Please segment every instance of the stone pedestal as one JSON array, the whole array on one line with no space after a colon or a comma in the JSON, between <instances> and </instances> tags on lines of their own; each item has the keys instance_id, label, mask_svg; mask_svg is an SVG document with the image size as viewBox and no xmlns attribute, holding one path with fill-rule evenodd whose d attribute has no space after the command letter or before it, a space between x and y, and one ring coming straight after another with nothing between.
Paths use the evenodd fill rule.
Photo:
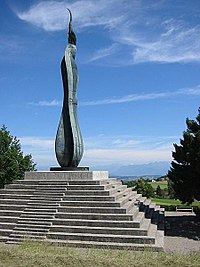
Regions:
<instances>
[{"instance_id":1,"label":"stone pedestal","mask_svg":"<svg viewBox=\"0 0 200 267\"><path fill-rule=\"evenodd\" d=\"M108 179L108 171L45 171L43 172L25 172L25 180L31 180L36 181L40 180L42 181L46 180L65 181L84 181L101 180Z\"/></svg>"},{"instance_id":2,"label":"stone pedestal","mask_svg":"<svg viewBox=\"0 0 200 267\"><path fill-rule=\"evenodd\" d=\"M50 171L89 171L89 167L50 167Z\"/></svg>"}]
</instances>

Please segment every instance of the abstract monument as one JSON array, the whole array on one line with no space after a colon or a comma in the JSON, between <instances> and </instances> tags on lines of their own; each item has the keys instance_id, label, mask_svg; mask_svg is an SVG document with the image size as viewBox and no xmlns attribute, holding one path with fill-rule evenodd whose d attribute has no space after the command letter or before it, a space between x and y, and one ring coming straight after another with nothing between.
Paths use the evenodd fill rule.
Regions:
<instances>
[{"instance_id":1,"label":"abstract monument","mask_svg":"<svg viewBox=\"0 0 200 267\"><path fill-rule=\"evenodd\" d=\"M68 44L61 65L62 76L64 91L64 98L61 116L55 142L55 146L57 159L61 167L50 168L50 171L25 172L25 180L17 180L12 184L6 185L5 189L0 189L0 241L10 244L18 244L27 240L37 241L64 246L127 249L139 250L150 249L157 251L163 251L164 245L164 210L130 188L125 185L119 180L115 178L109 178L107 171L91 171L86 167L77 167L81 159L83 152L83 144L77 117L77 101L76 94L78 78L77 67L75 62L76 46L76 38L72 28L72 16L69 9L70 17L68 36Z\"/></svg>"},{"instance_id":2,"label":"abstract monument","mask_svg":"<svg viewBox=\"0 0 200 267\"><path fill-rule=\"evenodd\" d=\"M76 37L72 27L72 15L70 10L68 9L70 16L69 26L68 33L68 44L66 48L64 56L61 63L61 69L63 85L64 93L64 97L62 111L55 142L55 147L56 157L58 162L61 167L69 167L76 168L81 160L83 153L83 142L78 121L77 114L77 98L76 94L78 82L78 75L77 66L75 61L76 49Z\"/></svg>"}]
</instances>

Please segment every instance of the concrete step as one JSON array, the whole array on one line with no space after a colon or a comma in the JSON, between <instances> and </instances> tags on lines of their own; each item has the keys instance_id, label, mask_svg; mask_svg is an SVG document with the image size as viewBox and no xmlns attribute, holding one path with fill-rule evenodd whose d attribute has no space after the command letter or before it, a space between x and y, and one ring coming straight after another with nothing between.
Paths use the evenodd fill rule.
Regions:
<instances>
[{"instance_id":1,"label":"concrete step","mask_svg":"<svg viewBox=\"0 0 200 267\"><path fill-rule=\"evenodd\" d=\"M14 193L12 194L5 194L1 193L0 195L0 199L13 199L17 200L15 199L20 199L20 201L23 200L27 200L25 199L29 200L32 195L28 194L29 195L18 194L18 193L17 191L15 195Z\"/></svg>"},{"instance_id":2,"label":"concrete step","mask_svg":"<svg viewBox=\"0 0 200 267\"><path fill-rule=\"evenodd\" d=\"M26 199L21 200L19 199L0 199L0 205L8 205L6 206L15 205L26 205L28 202L28 200Z\"/></svg>"},{"instance_id":3,"label":"concrete step","mask_svg":"<svg viewBox=\"0 0 200 267\"><path fill-rule=\"evenodd\" d=\"M121 203L120 204L120 205L122 208L124 204L125 205L127 202L133 201L135 206L137 203L136 204L136 200L134 192L132 194L130 191L130 194L125 194L127 195L123 194L120 198L119 196L115 202Z\"/></svg>"},{"instance_id":4,"label":"concrete step","mask_svg":"<svg viewBox=\"0 0 200 267\"><path fill-rule=\"evenodd\" d=\"M13 238L9 237L6 241L4 241L6 244L11 245L20 245L21 242L28 241L35 242L33 241L38 242L43 242L44 240L43 238L39 239L22 238Z\"/></svg>"},{"instance_id":5,"label":"concrete step","mask_svg":"<svg viewBox=\"0 0 200 267\"><path fill-rule=\"evenodd\" d=\"M138 228L140 227L140 223L137 219L137 221L117 221L107 220L107 218L104 218L104 220L80 219L71 219L55 218L53 222L53 225L57 225L74 226L82 226L101 227L109 227L128 228Z\"/></svg>"},{"instance_id":6,"label":"concrete step","mask_svg":"<svg viewBox=\"0 0 200 267\"><path fill-rule=\"evenodd\" d=\"M155 238L146 236L136 236L122 235L100 234L80 233L66 233L54 232L50 232L46 235L48 239L68 240L76 240L83 241L81 240L87 241L106 242L126 243L146 244L155 244Z\"/></svg>"},{"instance_id":7,"label":"concrete step","mask_svg":"<svg viewBox=\"0 0 200 267\"><path fill-rule=\"evenodd\" d=\"M54 180L56 181L50 180L41 181L29 180L17 180L13 183L18 184L35 185L35 184L40 185L80 185L91 185L108 184L113 184L117 183L121 184L121 181L118 180L114 178L108 178L110 179L94 180L82 180L72 181Z\"/></svg>"},{"instance_id":8,"label":"concrete step","mask_svg":"<svg viewBox=\"0 0 200 267\"><path fill-rule=\"evenodd\" d=\"M19 203L19 205L15 205L11 204L13 205L9 204L11 205L5 204L0 204L0 211L6 210L21 211L22 211L28 206L24 205L20 205Z\"/></svg>"},{"instance_id":9,"label":"concrete step","mask_svg":"<svg viewBox=\"0 0 200 267\"><path fill-rule=\"evenodd\" d=\"M60 207L70 206L75 207L85 206L90 207L88 206L93 207L120 207L120 203L119 202L115 202L107 201L109 202L99 201L79 201L74 200L70 201L63 201L60 203Z\"/></svg>"},{"instance_id":10,"label":"concrete step","mask_svg":"<svg viewBox=\"0 0 200 267\"><path fill-rule=\"evenodd\" d=\"M68 188L48 188L44 189L38 188L34 191L34 195L37 194L61 194L66 193L67 189Z\"/></svg>"},{"instance_id":11,"label":"concrete step","mask_svg":"<svg viewBox=\"0 0 200 267\"><path fill-rule=\"evenodd\" d=\"M84 190L88 191L91 190L96 191L100 190L101 191L103 190L112 188L112 185L110 184L106 185L69 185L67 186L67 190L75 190L86 191Z\"/></svg>"},{"instance_id":12,"label":"concrete step","mask_svg":"<svg viewBox=\"0 0 200 267\"><path fill-rule=\"evenodd\" d=\"M26 225L26 227L22 227L20 224L20 226L16 226L14 229L15 232L24 232L33 233L37 232L46 233L49 231L49 225L47 228L47 225L45 229L44 225L42 228L42 226L40 227L36 227L35 225L31 227L29 226L31 225Z\"/></svg>"},{"instance_id":13,"label":"concrete step","mask_svg":"<svg viewBox=\"0 0 200 267\"><path fill-rule=\"evenodd\" d=\"M11 223L16 223L19 217L17 216L7 216L9 215L5 216L0 215L0 222L3 223L1 222L6 223L4 222Z\"/></svg>"},{"instance_id":14,"label":"concrete step","mask_svg":"<svg viewBox=\"0 0 200 267\"><path fill-rule=\"evenodd\" d=\"M11 234L12 230L13 229L0 229L0 235L1 237L8 236Z\"/></svg>"},{"instance_id":15,"label":"concrete step","mask_svg":"<svg viewBox=\"0 0 200 267\"><path fill-rule=\"evenodd\" d=\"M13 229L15 227L16 223L14 222L0 222L0 229Z\"/></svg>"},{"instance_id":16,"label":"concrete step","mask_svg":"<svg viewBox=\"0 0 200 267\"><path fill-rule=\"evenodd\" d=\"M36 191L34 193L34 197L42 197L40 196L45 197L63 197L65 193L63 192L58 192L60 193L56 192L52 191L54 192Z\"/></svg>"},{"instance_id":17,"label":"concrete step","mask_svg":"<svg viewBox=\"0 0 200 267\"><path fill-rule=\"evenodd\" d=\"M35 238L40 237L46 237L47 231L45 232L37 231L39 232L33 231L29 231L26 229L22 230L24 229L20 230L14 230L10 235L10 237L37 237Z\"/></svg>"},{"instance_id":18,"label":"concrete step","mask_svg":"<svg viewBox=\"0 0 200 267\"><path fill-rule=\"evenodd\" d=\"M32 195L34 191L35 190L25 189L17 189L19 190L13 189L0 189L0 194L10 195L11 194L16 194L20 195L20 194L24 195L22 194L27 195Z\"/></svg>"},{"instance_id":19,"label":"concrete step","mask_svg":"<svg viewBox=\"0 0 200 267\"><path fill-rule=\"evenodd\" d=\"M30 202L36 201L40 201L42 204L42 201L45 202L59 203L60 202L62 197L57 197L49 195L43 195L39 196L33 196L30 198Z\"/></svg>"},{"instance_id":20,"label":"concrete step","mask_svg":"<svg viewBox=\"0 0 200 267\"><path fill-rule=\"evenodd\" d=\"M25 225L23 224L29 225L33 225L33 224L38 226L39 225L49 226L51 225L53 220L49 218L35 218L24 217L20 218L17 222L17 225L23 225L21 224Z\"/></svg>"},{"instance_id":21,"label":"concrete step","mask_svg":"<svg viewBox=\"0 0 200 267\"><path fill-rule=\"evenodd\" d=\"M76 195L67 195L62 198L62 201L82 201L80 202L85 201L103 201L101 202L107 201L105 202L111 201L115 201L115 197L107 196L86 196L82 195L84 196Z\"/></svg>"},{"instance_id":22,"label":"concrete step","mask_svg":"<svg viewBox=\"0 0 200 267\"><path fill-rule=\"evenodd\" d=\"M130 221L133 219L133 215L121 214L112 214L94 213L65 213L59 212L55 214L55 218L72 219L80 219L97 220L107 220L124 221Z\"/></svg>"},{"instance_id":23,"label":"concrete step","mask_svg":"<svg viewBox=\"0 0 200 267\"><path fill-rule=\"evenodd\" d=\"M47 212L48 213L39 213L35 214L37 213L25 212L27 213L22 213L20 217L20 218L24 218L22 219L26 218L30 220L38 218L45 219L53 219L54 217L52 214Z\"/></svg>"},{"instance_id":24,"label":"concrete step","mask_svg":"<svg viewBox=\"0 0 200 267\"><path fill-rule=\"evenodd\" d=\"M110 194L114 196L116 201L117 201L122 198L128 197L132 197L134 194L134 190L133 192L131 188L125 188L121 189L117 190L118 191L113 194L113 191L112 194Z\"/></svg>"},{"instance_id":25,"label":"concrete step","mask_svg":"<svg viewBox=\"0 0 200 267\"><path fill-rule=\"evenodd\" d=\"M12 210L0 210L0 217L5 216L17 217L20 216L21 212L22 211Z\"/></svg>"},{"instance_id":26,"label":"concrete step","mask_svg":"<svg viewBox=\"0 0 200 267\"><path fill-rule=\"evenodd\" d=\"M38 207L32 208L33 207L28 207L24 210L23 214L32 213L43 214L47 214L52 213L50 214L56 213L57 209L53 208L50 209L49 207L43 208L42 209L39 205Z\"/></svg>"},{"instance_id":27,"label":"concrete step","mask_svg":"<svg viewBox=\"0 0 200 267\"><path fill-rule=\"evenodd\" d=\"M30 239L34 241L44 241L47 234L51 243L59 242L61 244L70 245L98 247L103 247L103 243L107 247L118 247L122 248L133 247L143 248L146 246L159 248L163 242L163 238L157 229L157 225L151 223L151 219L155 224L162 220L159 208L130 188L128 188L115 179L106 179L97 181L16 181L13 185L8 185L5 190L0 190L0 240L7 240L7 243L18 243L26 239ZM139 211L139 205L144 212ZM146 215L150 219L145 218L144 211ZM10 236L9 241L6 235Z\"/></svg>"},{"instance_id":28,"label":"concrete step","mask_svg":"<svg viewBox=\"0 0 200 267\"><path fill-rule=\"evenodd\" d=\"M30 209L50 209L48 210L54 209L54 210L58 208L59 206L59 204L55 204L51 202L52 203L40 202L29 202L27 208Z\"/></svg>"},{"instance_id":29,"label":"concrete step","mask_svg":"<svg viewBox=\"0 0 200 267\"><path fill-rule=\"evenodd\" d=\"M36 189L37 185L35 184L30 185L28 184L7 184L6 186L5 184L5 189L10 189L14 190L13 189L17 190L24 189L29 189L33 191Z\"/></svg>"},{"instance_id":30,"label":"concrete step","mask_svg":"<svg viewBox=\"0 0 200 267\"><path fill-rule=\"evenodd\" d=\"M154 224L150 224L148 231L148 236L150 236L155 238L157 233L157 226Z\"/></svg>"},{"instance_id":31,"label":"concrete step","mask_svg":"<svg viewBox=\"0 0 200 267\"><path fill-rule=\"evenodd\" d=\"M81 190L83 191L79 190L68 190L67 192L67 196L71 195L82 196L108 196L110 195L110 191L96 190L83 190L85 191ZM116 190L115 188L114 190Z\"/></svg>"},{"instance_id":32,"label":"concrete step","mask_svg":"<svg viewBox=\"0 0 200 267\"><path fill-rule=\"evenodd\" d=\"M61 232L68 233L84 233L103 234L122 235L144 236L147 235L148 231L148 229L130 228L126 228L108 227L98 227L80 226L76 226L56 225L52 225L50 229L50 233L52 232L56 232L63 233Z\"/></svg>"},{"instance_id":33,"label":"concrete step","mask_svg":"<svg viewBox=\"0 0 200 267\"><path fill-rule=\"evenodd\" d=\"M126 214L126 209L119 208L105 207L76 207L66 206L64 207L62 206L58 208L58 212L65 213L98 213L115 214Z\"/></svg>"},{"instance_id":34,"label":"concrete step","mask_svg":"<svg viewBox=\"0 0 200 267\"><path fill-rule=\"evenodd\" d=\"M31 229L34 230L32 229L37 229L37 231L40 231L41 228L41 232L42 231L46 230L47 231L51 225L51 223L40 224L40 222L38 222L38 224L30 222L25 221L24 223L20 222L19 222L15 225L15 229L19 230L22 229L29 229L27 230Z\"/></svg>"},{"instance_id":35,"label":"concrete step","mask_svg":"<svg viewBox=\"0 0 200 267\"><path fill-rule=\"evenodd\" d=\"M2 242L6 243L9 238L8 236L0 236L0 242Z\"/></svg>"},{"instance_id":36,"label":"concrete step","mask_svg":"<svg viewBox=\"0 0 200 267\"><path fill-rule=\"evenodd\" d=\"M138 251L148 250L158 252L163 251L163 247L153 244L137 244L125 243L105 242L86 241L72 240L63 240L47 239L46 243L54 244L54 243L61 246L77 247L96 248L102 248L122 249Z\"/></svg>"},{"instance_id":37,"label":"concrete step","mask_svg":"<svg viewBox=\"0 0 200 267\"><path fill-rule=\"evenodd\" d=\"M18 233L14 234L14 233L9 236L9 241L22 241L22 242L26 240L29 240L34 241L32 240L39 241L43 241L45 237L45 235L39 234L40 235L24 233L25 234L16 234Z\"/></svg>"}]
</instances>

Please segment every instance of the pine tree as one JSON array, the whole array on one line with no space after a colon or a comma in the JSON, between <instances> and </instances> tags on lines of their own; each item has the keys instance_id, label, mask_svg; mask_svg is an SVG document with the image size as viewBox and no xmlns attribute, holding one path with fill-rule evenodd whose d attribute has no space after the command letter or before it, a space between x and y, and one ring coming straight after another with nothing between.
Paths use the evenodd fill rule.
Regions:
<instances>
[{"instance_id":1,"label":"pine tree","mask_svg":"<svg viewBox=\"0 0 200 267\"><path fill-rule=\"evenodd\" d=\"M22 153L20 142L17 138L12 136L5 126L3 124L3 126L0 130L0 188L3 188L5 184L11 183L14 180L19 179L23 179L25 170L26 171L32 171L36 170L35 168L36 164L33 162L31 154L23 156L23 151Z\"/></svg>"},{"instance_id":2,"label":"pine tree","mask_svg":"<svg viewBox=\"0 0 200 267\"><path fill-rule=\"evenodd\" d=\"M172 183L171 184L175 192L175 197L179 199L184 203L190 203L194 200L200 200L200 107L199 112L195 122L195 120L186 119L187 129L183 134L183 139L180 139L180 145L174 144L175 150L172 154L174 159L171 164L171 167L168 173L168 176Z\"/></svg>"},{"instance_id":3,"label":"pine tree","mask_svg":"<svg viewBox=\"0 0 200 267\"><path fill-rule=\"evenodd\" d=\"M162 197L163 196L162 191L160 185L158 185L156 189L156 194L158 197Z\"/></svg>"}]
</instances>

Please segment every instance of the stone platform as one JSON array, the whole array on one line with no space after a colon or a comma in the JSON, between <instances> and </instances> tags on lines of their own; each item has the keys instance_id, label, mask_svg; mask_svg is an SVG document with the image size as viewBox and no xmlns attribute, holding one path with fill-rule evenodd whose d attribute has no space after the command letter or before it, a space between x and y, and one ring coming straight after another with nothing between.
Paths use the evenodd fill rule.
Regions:
<instances>
[{"instance_id":1,"label":"stone platform","mask_svg":"<svg viewBox=\"0 0 200 267\"><path fill-rule=\"evenodd\" d=\"M26 172L25 175L25 180L35 180L33 181L46 180L65 181L82 181L89 180L87 181L96 180L108 179L108 172L106 171L51 171L47 172L46 171L42 172Z\"/></svg>"},{"instance_id":2,"label":"stone platform","mask_svg":"<svg viewBox=\"0 0 200 267\"><path fill-rule=\"evenodd\" d=\"M0 190L0 241L8 243L18 243L26 239L34 241L38 241L78 247L100 247L127 249L141 250L148 248L158 251L163 250L164 233L163 229L164 223L164 210L154 204L149 200L121 183L118 179L108 178L108 172L54 172L34 172L26 173L25 180L18 180L11 184Z\"/></svg>"}]
</instances>

